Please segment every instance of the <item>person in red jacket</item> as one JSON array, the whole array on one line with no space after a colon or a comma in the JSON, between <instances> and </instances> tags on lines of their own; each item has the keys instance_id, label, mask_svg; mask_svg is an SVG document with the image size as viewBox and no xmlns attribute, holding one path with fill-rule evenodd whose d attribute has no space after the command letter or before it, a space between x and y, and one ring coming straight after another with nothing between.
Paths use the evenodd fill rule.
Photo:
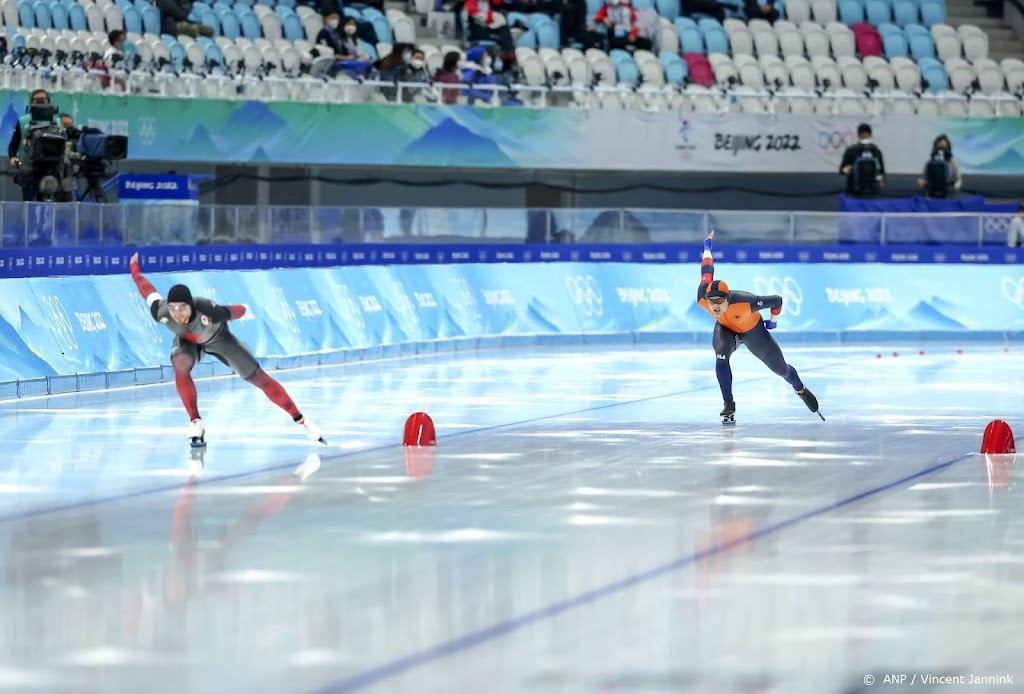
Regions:
<instances>
[{"instance_id":1,"label":"person in red jacket","mask_svg":"<svg viewBox=\"0 0 1024 694\"><path fill-rule=\"evenodd\" d=\"M141 273L138 252L130 259L130 271L138 290L149 306L152 317L176 335L171 352L171 361L175 374L175 385L191 421L188 435L194 446L205 445L205 428L198 409L196 388L190 372L206 353L212 355L235 371L239 376L262 390L270 400L288 413L311 441L326 444L318 428L301 413L281 384L266 374L250 351L231 332L227 321L240 319L247 312L244 305L221 306L204 297L193 297L187 285L178 284L170 287L166 301Z\"/></svg>"},{"instance_id":2,"label":"person in red jacket","mask_svg":"<svg viewBox=\"0 0 1024 694\"><path fill-rule=\"evenodd\" d=\"M716 372L724 402L724 408L720 414L728 422L733 422L736 408L733 397L730 358L740 344L745 345L751 353L790 384L809 409L824 419L818 410L818 400L804 385L795 368L787 363L780 347L768 330L775 329L783 304L782 296L757 296L746 292L730 290L724 281L714 279L714 267L712 251L714 231L705 239L701 265L701 279L697 294L697 301L716 321L713 338L713 345L716 355ZM759 311L770 309L771 318L764 321Z\"/></svg>"},{"instance_id":3,"label":"person in red jacket","mask_svg":"<svg viewBox=\"0 0 1024 694\"><path fill-rule=\"evenodd\" d=\"M603 25L607 28L608 44L608 49L622 49L631 51L636 49L651 50L651 43L649 39L639 36L638 15L629 0L609 0L594 14L593 25ZM595 31L597 26L591 26L589 31Z\"/></svg>"}]
</instances>

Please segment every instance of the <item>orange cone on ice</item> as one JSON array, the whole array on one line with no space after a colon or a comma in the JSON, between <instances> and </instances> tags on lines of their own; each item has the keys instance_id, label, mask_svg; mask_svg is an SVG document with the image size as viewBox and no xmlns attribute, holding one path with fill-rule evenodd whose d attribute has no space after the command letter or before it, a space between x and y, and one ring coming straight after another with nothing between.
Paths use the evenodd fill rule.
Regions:
<instances>
[{"instance_id":1,"label":"orange cone on ice","mask_svg":"<svg viewBox=\"0 0 1024 694\"><path fill-rule=\"evenodd\" d=\"M436 445L436 434L434 424L430 416L422 412L417 412L409 416L405 425L403 443L406 446L431 446Z\"/></svg>"},{"instance_id":2,"label":"orange cone on ice","mask_svg":"<svg viewBox=\"0 0 1024 694\"><path fill-rule=\"evenodd\" d=\"M1008 424L1001 420L993 420L987 426L984 433L981 449L981 453L986 454L1000 454L1015 453L1015 444L1012 432Z\"/></svg>"}]
</instances>

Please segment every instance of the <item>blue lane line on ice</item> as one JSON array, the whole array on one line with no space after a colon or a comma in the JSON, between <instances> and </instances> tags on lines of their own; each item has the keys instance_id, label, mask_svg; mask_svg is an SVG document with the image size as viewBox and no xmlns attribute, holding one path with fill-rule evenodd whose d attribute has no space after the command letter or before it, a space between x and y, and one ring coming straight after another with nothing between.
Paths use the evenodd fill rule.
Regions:
<instances>
[{"instance_id":1,"label":"blue lane line on ice","mask_svg":"<svg viewBox=\"0 0 1024 694\"><path fill-rule=\"evenodd\" d=\"M0 516L0 524L70 511L180 490L180 483L175 483L120 493L112 495L51 506L45 506L34 509L27 509ZM518 426L612 408L705 391L718 388L717 383L708 386L670 393L599 405L587 408L519 421L487 426L453 433L438 437L438 441L510 427ZM237 480L268 473L279 472L297 467L301 461L284 463L233 473L201 478L196 486L206 486L217 483ZM322 455L322 462L331 462L359 455L372 453L400 447L402 445L390 443L333 455ZM776 378L772 375L749 378L744 382L751 382ZM322 448L311 448L311 452L326 450ZM708 426L719 426L716 421ZM809 368L808 373L815 371Z\"/></svg>"},{"instance_id":2,"label":"blue lane line on ice","mask_svg":"<svg viewBox=\"0 0 1024 694\"><path fill-rule=\"evenodd\" d=\"M517 630L560 615L573 609L629 589L745 544L753 542L791 527L945 469L972 456L965 454L951 460L934 465L894 481L755 530L744 536L668 562L564 600L559 601L457 638L402 657L331 683L317 690L317 694L336 694L352 691L384 681L418 667L497 639Z\"/></svg>"}]
</instances>

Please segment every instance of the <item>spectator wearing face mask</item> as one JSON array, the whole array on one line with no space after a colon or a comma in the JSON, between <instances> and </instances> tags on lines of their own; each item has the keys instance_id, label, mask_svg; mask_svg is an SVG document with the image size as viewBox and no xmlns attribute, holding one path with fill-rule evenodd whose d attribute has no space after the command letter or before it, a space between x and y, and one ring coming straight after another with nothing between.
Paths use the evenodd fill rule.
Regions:
<instances>
[{"instance_id":1,"label":"spectator wearing face mask","mask_svg":"<svg viewBox=\"0 0 1024 694\"><path fill-rule=\"evenodd\" d=\"M332 12L325 17L325 24L316 37L316 43L325 45L334 51L335 59L343 61L368 61L370 57L360 50L359 40L357 36L357 24L355 19L347 16L342 24L340 15L336 12Z\"/></svg>"},{"instance_id":2,"label":"spectator wearing face mask","mask_svg":"<svg viewBox=\"0 0 1024 694\"><path fill-rule=\"evenodd\" d=\"M924 165L922 177L918 179L918 186L924 190L926 197L935 198L946 198L954 196L961 188L962 180L957 164L954 160L950 141L946 135L940 135L934 140L932 149L929 159Z\"/></svg>"},{"instance_id":3,"label":"spectator wearing face mask","mask_svg":"<svg viewBox=\"0 0 1024 694\"><path fill-rule=\"evenodd\" d=\"M374 46L379 42L379 38L373 26L372 22L356 18L357 28L356 37ZM345 17L344 4L341 0L324 0L319 6L321 15L326 19L329 15L336 14L341 18ZM339 27L335 27L336 30L343 24L343 18L339 22Z\"/></svg>"},{"instance_id":4,"label":"spectator wearing face mask","mask_svg":"<svg viewBox=\"0 0 1024 694\"><path fill-rule=\"evenodd\" d=\"M496 73L501 74L505 68L504 61L500 57L494 58L484 46L476 46L467 52L465 61L462 66L462 83L469 85L497 85ZM493 89L470 89L464 91L470 105L477 101L490 102L498 92Z\"/></svg>"},{"instance_id":5,"label":"spectator wearing face mask","mask_svg":"<svg viewBox=\"0 0 1024 694\"><path fill-rule=\"evenodd\" d=\"M496 41L505 55L514 54L514 43L504 14L496 8L501 7L501 0L466 0L465 7L469 20L469 38L472 42L487 40Z\"/></svg>"},{"instance_id":6,"label":"spectator wearing face mask","mask_svg":"<svg viewBox=\"0 0 1024 694\"><path fill-rule=\"evenodd\" d=\"M461 57L458 52L452 51L445 54L442 66L433 76L433 82L438 83L457 84L461 82L461 77L459 73L459 64ZM461 90L455 89L444 89L441 93L442 101L446 104L456 104Z\"/></svg>"},{"instance_id":7,"label":"spectator wearing face mask","mask_svg":"<svg viewBox=\"0 0 1024 694\"><path fill-rule=\"evenodd\" d=\"M428 86L431 82L430 75L426 67L425 55L422 50L414 49L410 46L403 54L403 62L396 72L396 81L407 84L424 84ZM405 87L402 91L402 102L411 103L418 95L430 100L436 101L437 97L433 90L427 88Z\"/></svg>"},{"instance_id":8,"label":"spectator wearing face mask","mask_svg":"<svg viewBox=\"0 0 1024 694\"><path fill-rule=\"evenodd\" d=\"M640 36L637 13L628 0L608 0L598 11L594 16L591 31L596 31L596 25L604 25L607 30L608 50L615 49L623 49L632 51L637 49L650 50L652 46L650 40Z\"/></svg>"}]
</instances>

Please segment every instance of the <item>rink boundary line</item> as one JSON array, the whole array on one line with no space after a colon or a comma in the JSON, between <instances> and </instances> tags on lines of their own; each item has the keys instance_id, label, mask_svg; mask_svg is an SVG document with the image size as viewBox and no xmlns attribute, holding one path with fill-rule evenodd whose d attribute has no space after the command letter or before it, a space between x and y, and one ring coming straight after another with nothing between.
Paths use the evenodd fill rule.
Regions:
<instances>
[{"instance_id":1,"label":"rink boundary line","mask_svg":"<svg viewBox=\"0 0 1024 694\"><path fill-rule=\"evenodd\" d=\"M601 345L629 346L648 345L698 345L709 338L710 330L695 331L641 331L535 334L525 333L415 341L358 348L348 348L289 356L271 356L259 360L265 370L275 372L297 372L309 369L335 367L496 349ZM57 375L0 382L0 405L44 398L111 392L122 393L133 389L167 385L174 382L173 368L169 364L114 371ZM788 332L783 329L778 335L795 348L819 345L868 347L873 344L954 342L974 344L997 341L1003 346L1024 340L1024 331L810 331ZM192 378L202 382L226 378L235 375L218 361L196 364Z\"/></svg>"},{"instance_id":2,"label":"rink boundary line","mask_svg":"<svg viewBox=\"0 0 1024 694\"><path fill-rule=\"evenodd\" d=\"M670 561L569 598L535 609L516 617L492 625L335 681L313 690L317 694L336 694L353 691L385 681L419 667L497 639L523 628L561 615L578 607L584 606L687 567L735 548L752 542L901 486L918 479L946 469L975 455L967 453L890 482L752 531L746 535Z\"/></svg>"}]
</instances>

